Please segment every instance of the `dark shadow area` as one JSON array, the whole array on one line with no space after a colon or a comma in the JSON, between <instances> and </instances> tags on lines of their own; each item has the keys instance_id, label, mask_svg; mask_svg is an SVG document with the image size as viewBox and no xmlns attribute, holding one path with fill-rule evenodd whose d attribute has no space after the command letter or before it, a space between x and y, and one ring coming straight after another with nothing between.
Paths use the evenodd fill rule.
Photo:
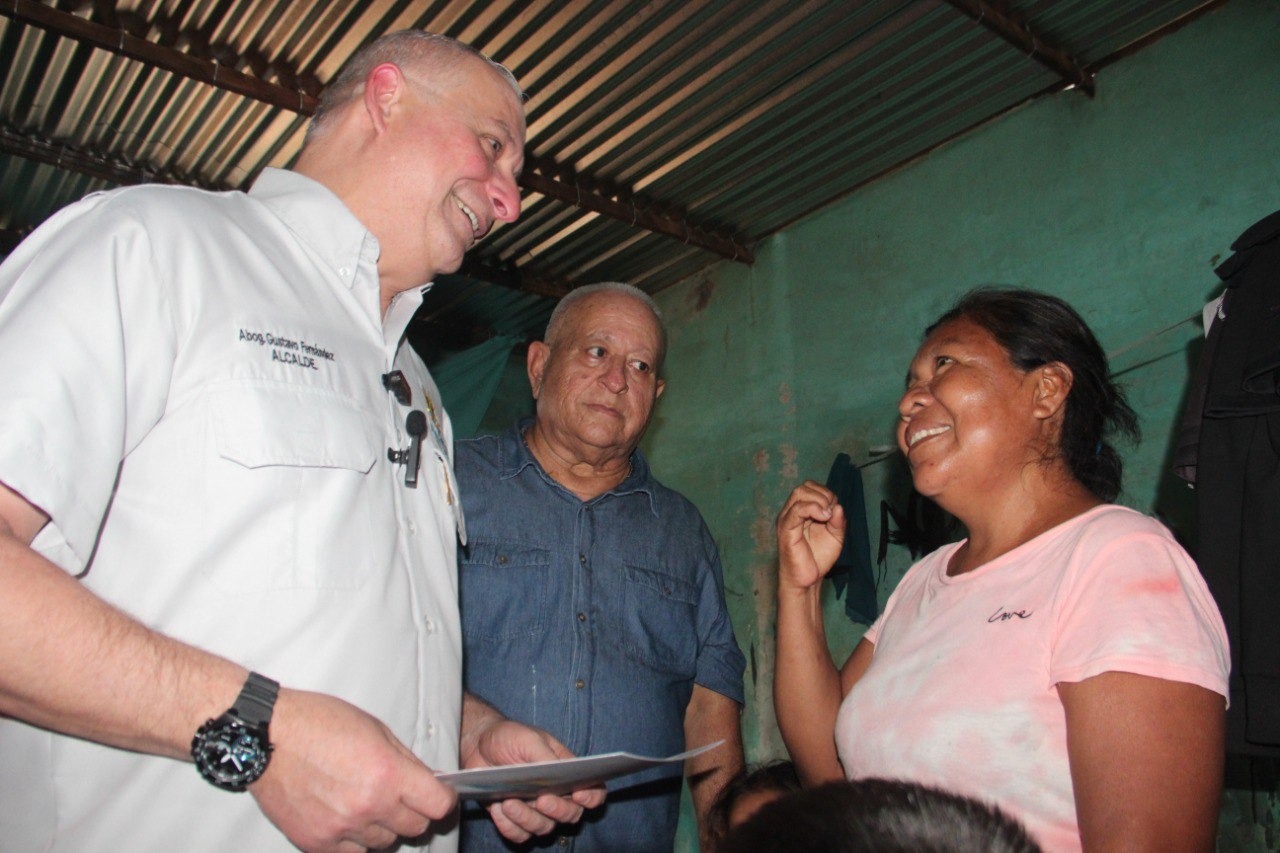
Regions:
<instances>
[{"instance_id":1,"label":"dark shadow area","mask_svg":"<svg viewBox=\"0 0 1280 853\"><path fill-rule=\"evenodd\" d=\"M1172 422L1163 426L1165 443L1152 513L1170 530L1181 545L1194 557L1197 551L1198 537L1196 494L1189 484L1173 472L1174 454L1177 446L1181 423L1204 345L1203 334L1187 343L1184 355L1189 380L1183 386Z\"/></svg>"}]
</instances>

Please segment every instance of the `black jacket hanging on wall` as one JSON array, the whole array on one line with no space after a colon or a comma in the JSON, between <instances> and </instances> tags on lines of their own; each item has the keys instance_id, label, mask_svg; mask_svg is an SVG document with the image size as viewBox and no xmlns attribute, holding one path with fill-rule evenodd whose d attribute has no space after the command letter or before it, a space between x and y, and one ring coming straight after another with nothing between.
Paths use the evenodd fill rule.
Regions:
<instances>
[{"instance_id":1,"label":"black jacket hanging on wall","mask_svg":"<svg viewBox=\"0 0 1280 853\"><path fill-rule=\"evenodd\" d=\"M1280 756L1280 215L1279 211L1253 225L1233 243L1234 254L1215 271L1227 284L1217 320L1212 324L1185 413L1174 461L1175 473L1196 485L1199 535L1197 561L1227 625L1232 655L1231 708L1228 714L1228 751L1235 754Z\"/></svg>"}]
</instances>

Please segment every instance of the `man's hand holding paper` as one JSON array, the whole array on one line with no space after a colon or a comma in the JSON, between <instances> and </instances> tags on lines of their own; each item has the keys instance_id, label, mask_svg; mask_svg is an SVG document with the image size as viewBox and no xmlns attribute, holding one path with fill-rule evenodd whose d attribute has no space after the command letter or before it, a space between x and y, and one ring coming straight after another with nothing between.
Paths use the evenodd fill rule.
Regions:
<instances>
[{"instance_id":1,"label":"man's hand holding paper","mask_svg":"<svg viewBox=\"0 0 1280 853\"><path fill-rule=\"evenodd\" d=\"M510 720L473 696L466 694L464 698L461 767L468 770L572 759L573 755L562 743L545 731ZM487 808L499 832L510 841L521 842L534 835L543 835L552 831L557 823L574 823L580 819L585 809L596 808L604 802L605 790L602 785L593 785L565 795L541 794L532 800L511 798L491 803ZM442 781L448 781L448 774L440 774Z\"/></svg>"}]
</instances>

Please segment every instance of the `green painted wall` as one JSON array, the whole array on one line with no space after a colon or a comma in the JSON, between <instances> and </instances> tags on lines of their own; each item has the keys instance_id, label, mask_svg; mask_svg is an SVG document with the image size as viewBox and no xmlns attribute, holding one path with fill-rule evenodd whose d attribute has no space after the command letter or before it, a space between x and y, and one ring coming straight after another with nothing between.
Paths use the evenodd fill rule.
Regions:
<instances>
[{"instance_id":1,"label":"green painted wall","mask_svg":"<svg viewBox=\"0 0 1280 853\"><path fill-rule=\"evenodd\" d=\"M1190 540L1191 499L1185 487L1165 476L1165 461L1199 335L1198 310L1216 291L1212 270L1244 227L1280 207L1280 5L1270 0L1236 0L1101 73L1093 101L1073 91L1045 98L992 123L811 217L764 244L752 269L726 263L658 295L672 332L667 388L644 446L657 473L700 506L721 547L734 623L749 660L744 730L749 761L784 755L772 716L773 518L790 488L805 477L822 480L838 451L865 461L871 448L892 443L894 407L922 327L969 286L991 283L1047 289L1070 300L1094 327L1142 416L1144 442L1128 454L1125 503L1161 515ZM1223 811L1222 849L1274 849L1280 841L1280 807L1273 778L1256 796L1231 792ZM905 497L908 479L898 459L864 468L869 506ZM864 629L845 618L841 602L827 608L832 651L842 660ZM882 597L911 562L904 548L891 547ZM691 819L682 825L682 849L693 849ZM872 517L872 543L878 542L878 516Z\"/></svg>"}]
</instances>

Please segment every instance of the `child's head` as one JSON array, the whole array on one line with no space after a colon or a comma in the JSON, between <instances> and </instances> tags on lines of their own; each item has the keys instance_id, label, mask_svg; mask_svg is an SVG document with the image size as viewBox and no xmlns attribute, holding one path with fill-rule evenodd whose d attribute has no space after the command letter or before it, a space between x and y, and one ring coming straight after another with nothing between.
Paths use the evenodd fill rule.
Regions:
<instances>
[{"instance_id":1,"label":"child's head","mask_svg":"<svg viewBox=\"0 0 1280 853\"><path fill-rule=\"evenodd\" d=\"M1019 823L989 804L912 782L878 779L865 779L848 782L832 782L778 799L760 808L752 817L730 829L716 849L725 853L805 853L816 850L844 853L1039 853L1039 848Z\"/></svg>"},{"instance_id":2,"label":"child's head","mask_svg":"<svg viewBox=\"0 0 1280 853\"><path fill-rule=\"evenodd\" d=\"M715 836L719 838L748 819L763 806L787 794L800 791L801 787L793 762L783 760L775 760L746 767L725 785L712 807L710 817Z\"/></svg>"}]
</instances>

